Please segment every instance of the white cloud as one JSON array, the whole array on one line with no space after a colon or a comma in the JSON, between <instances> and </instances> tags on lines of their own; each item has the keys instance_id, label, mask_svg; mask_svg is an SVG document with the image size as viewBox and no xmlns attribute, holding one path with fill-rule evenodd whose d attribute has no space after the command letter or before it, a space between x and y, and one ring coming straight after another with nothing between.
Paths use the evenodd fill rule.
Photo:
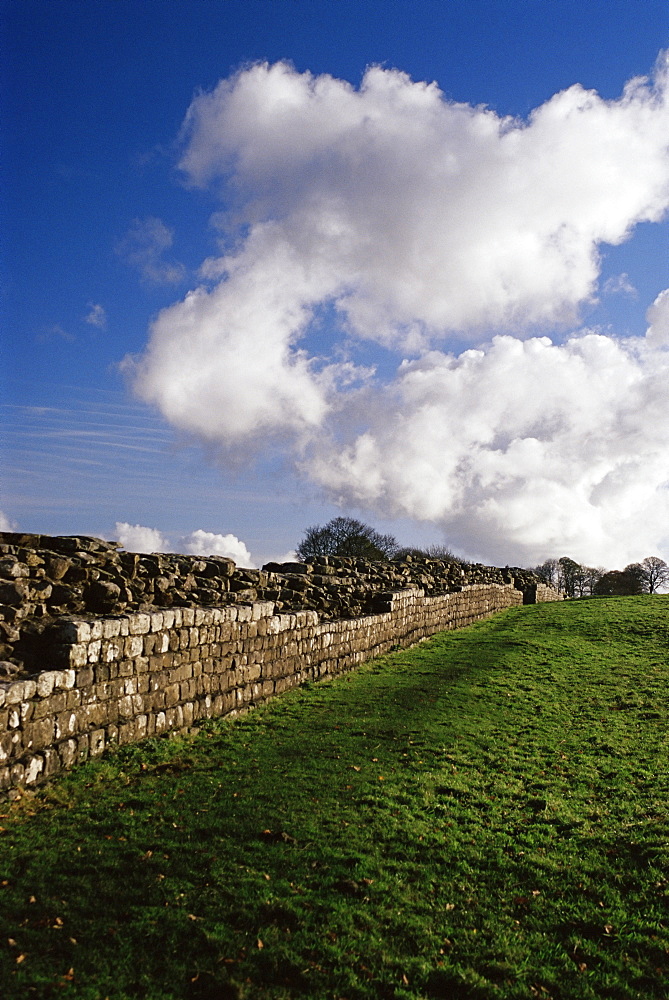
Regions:
<instances>
[{"instance_id":1,"label":"white cloud","mask_svg":"<svg viewBox=\"0 0 669 1000\"><path fill-rule=\"evenodd\" d=\"M356 404L365 430L334 446L324 438L305 462L305 472L324 486L333 497L386 514L405 515L435 523L466 552L496 561L524 563L570 552L585 562L621 565L656 549L669 525L669 404L666 387L669 371L669 353L653 350L641 340L621 342L593 333L572 337L559 347L546 338L521 339L498 336L489 348L467 351L457 358L436 351L401 367L395 382L381 390L361 395Z\"/></svg>"},{"instance_id":2,"label":"white cloud","mask_svg":"<svg viewBox=\"0 0 669 1000\"><path fill-rule=\"evenodd\" d=\"M83 320L88 324L100 329L105 329L107 325L107 317L105 309L101 304L97 304L90 302L88 305L89 311Z\"/></svg>"},{"instance_id":3,"label":"white cloud","mask_svg":"<svg viewBox=\"0 0 669 1000\"><path fill-rule=\"evenodd\" d=\"M193 555L217 555L232 559L242 567L252 567L256 565L244 542L232 534L219 534L197 529L179 539L176 546L158 529L137 524L133 525L126 522L115 522L115 536L125 550L139 552L176 552Z\"/></svg>"},{"instance_id":4,"label":"white cloud","mask_svg":"<svg viewBox=\"0 0 669 1000\"><path fill-rule=\"evenodd\" d=\"M7 532L14 532L18 530L18 526L16 522L10 519L4 512L0 510L0 531Z\"/></svg>"},{"instance_id":5,"label":"white cloud","mask_svg":"<svg viewBox=\"0 0 669 1000\"><path fill-rule=\"evenodd\" d=\"M646 339L652 346L656 347L669 346L669 288L659 294L647 312L646 317L650 325L647 330L646 335Z\"/></svg>"},{"instance_id":6,"label":"white cloud","mask_svg":"<svg viewBox=\"0 0 669 1000\"><path fill-rule=\"evenodd\" d=\"M255 563L245 544L232 534L218 534L198 529L181 539L180 550L187 554L206 556L210 555L227 557L234 560L236 564L245 567L254 567Z\"/></svg>"},{"instance_id":7,"label":"white cloud","mask_svg":"<svg viewBox=\"0 0 669 1000\"><path fill-rule=\"evenodd\" d=\"M164 258L164 254L173 244L173 231L159 218L150 216L143 219L135 219L122 241L116 246L116 251L124 262L137 269L145 282L157 284L176 284L185 277L185 267L177 261Z\"/></svg>"},{"instance_id":8,"label":"white cloud","mask_svg":"<svg viewBox=\"0 0 669 1000\"><path fill-rule=\"evenodd\" d=\"M630 81L619 101L606 101L577 85L558 94L523 121L500 118L490 110L447 101L435 84L414 83L405 73L371 67L357 90L343 80L298 73L283 63L250 67L194 99L186 119L181 167L192 184L228 183L228 197L235 198L235 220L252 228L239 251L218 261L233 286L251 270L261 284L267 264L276 273L278 248L284 248L286 283L294 290L296 273L301 276L300 300L304 308L331 295L357 335L392 343L412 341L420 334L438 338L451 331L476 333L488 327L573 322L579 305L594 294L598 272L597 244L623 242L636 222L660 219L669 201L666 150L669 115L666 98L667 70L663 59L655 86L643 80Z\"/></svg>"},{"instance_id":9,"label":"white cloud","mask_svg":"<svg viewBox=\"0 0 669 1000\"><path fill-rule=\"evenodd\" d=\"M147 553L172 551L168 542L158 529L148 527L137 524L133 525L126 522L115 522L116 538L124 549L133 552L143 552Z\"/></svg>"},{"instance_id":10,"label":"white cloud","mask_svg":"<svg viewBox=\"0 0 669 1000\"><path fill-rule=\"evenodd\" d=\"M605 294L623 294L631 297L636 298L638 293L636 289L631 282L628 273L623 273L610 277L604 284L603 290Z\"/></svg>"},{"instance_id":11,"label":"white cloud","mask_svg":"<svg viewBox=\"0 0 669 1000\"><path fill-rule=\"evenodd\" d=\"M53 324L42 328L36 339L41 344L47 343L55 338L61 339L69 344L75 342L76 337L68 331L60 324Z\"/></svg>"},{"instance_id":12,"label":"white cloud","mask_svg":"<svg viewBox=\"0 0 669 1000\"><path fill-rule=\"evenodd\" d=\"M622 243L640 221L660 221L669 206L667 59L662 55L653 80L635 79L614 102L573 85L520 121L445 99L435 84L415 83L398 71L371 67L358 90L344 81L298 73L286 64L252 66L194 99L184 125L181 167L190 184L220 189L225 207L216 219L228 251L201 266L202 285L156 317L145 354L130 367L139 396L157 405L169 421L211 445L262 449L277 438L293 449L302 471L339 502L437 523L457 548L496 561L522 562L568 552L580 559L610 564L656 550L666 529L669 411L666 390L667 301L661 295L650 309L648 338L622 342L596 333L570 336L561 347L536 334L566 330L597 291L600 245ZM350 361L356 344L367 339L414 356L385 386ZM324 307L332 312L338 340L331 359L310 352L314 324ZM450 337L480 343L495 334L492 344L454 356L445 352Z\"/></svg>"}]
</instances>

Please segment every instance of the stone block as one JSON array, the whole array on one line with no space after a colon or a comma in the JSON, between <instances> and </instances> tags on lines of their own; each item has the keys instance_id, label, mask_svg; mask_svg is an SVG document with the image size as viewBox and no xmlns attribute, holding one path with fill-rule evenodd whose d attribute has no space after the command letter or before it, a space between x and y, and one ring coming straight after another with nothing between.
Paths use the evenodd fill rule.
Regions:
<instances>
[{"instance_id":1,"label":"stone block","mask_svg":"<svg viewBox=\"0 0 669 1000\"><path fill-rule=\"evenodd\" d=\"M38 779L42 774L44 769L44 760L42 756L38 755L35 755L28 758L25 765L24 780L26 785L30 785L36 783Z\"/></svg>"},{"instance_id":2,"label":"stone block","mask_svg":"<svg viewBox=\"0 0 669 1000\"><path fill-rule=\"evenodd\" d=\"M12 757L16 756L21 752L22 746L20 735L6 732L0 735L0 762L4 763ZM15 734L19 739L15 740Z\"/></svg>"},{"instance_id":3,"label":"stone block","mask_svg":"<svg viewBox=\"0 0 669 1000\"><path fill-rule=\"evenodd\" d=\"M52 745L54 737L55 725L53 718L48 718L30 723L24 727L22 739L23 745L26 749L41 750Z\"/></svg>"},{"instance_id":4,"label":"stone block","mask_svg":"<svg viewBox=\"0 0 669 1000\"><path fill-rule=\"evenodd\" d=\"M55 748L51 747L43 750L42 755L44 759L44 764L43 777L46 778L51 777L61 770L61 761L57 751Z\"/></svg>"},{"instance_id":5,"label":"stone block","mask_svg":"<svg viewBox=\"0 0 669 1000\"><path fill-rule=\"evenodd\" d=\"M130 636L142 636L150 631L152 622L150 614L142 613L135 613L127 616L128 628L128 632Z\"/></svg>"},{"instance_id":6,"label":"stone block","mask_svg":"<svg viewBox=\"0 0 669 1000\"><path fill-rule=\"evenodd\" d=\"M73 668L82 667L86 665L88 657L88 646L84 643L80 643L66 647L66 656L68 667Z\"/></svg>"},{"instance_id":7,"label":"stone block","mask_svg":"<svg viewBox=\"0 0 669 1000\"><path fill-rule=\"evenodd\" d=\"M107 617L101 620L102 632L101 638L105 640L116 638L120 635L120 619L117 617Z\"/></svg>"},{"instance_id":8,"label":"stone block","mask_svg":"<svg viewBox=\"0 0 669 1000\"><path fill-rule=\"evenodd\" d=\"M58 740L71 736L78 732L79 728L77 712L66 711L57 715L55 721L55 739Z\"/></svg>"},{"instance_id":9,"label":"stone block","mask_svg":"<svg viewBox=\"0 0 669 1000\"><path fill-rule=\"evenodd\" d=\"M142 655L144 651L144 643L143 634L132 634L126 638L124 645L124 658L132 659ZM148 615L143 616L148 619Z\"/></svg>"},{"instance_id":10,"label":"stone block","mask_svg":"<svg viewBox=\"0 0 669 1000\"><path fill-rule=\"evenodd\" d=\"M92 685L94 680L94 671L92 667L87 666L76 671L76 685L79 689L86 688Z\"/></svg>"},{"instance_id":11,"label":"stone block","mask_svg":"<svg viewBox=\"0 0 669 1000\"><path fill-rule=\"evenodd\" d=\"M64 621L60 624L59 633L61 640L70 644L74 644L89 643L91 636L91 631L89 623L82 620L73 619Z\"/></svg>"},{"instance_id":12,"label":"stone block","mask_svg":"<svg viewBox=\"0 0 669 1000\"><path fill-rule=\"evenodd\" d=\"M57 749L61 764L64 769L69 769L78 760L78 745L76 740L72 739L68 739L63 741L58 745Z\"/></svg>"},{"instance_id":13,"label":"stone block","mask_svg":"<svg viewBox=\"0 0 669 1000\"><path fill-rule=\"evenodd\" d=\"M164 625L165 619L165 612L152 612L150 615L150 632L154 633L159 632L166 626Z\"/></svg>"},{"instance_id":14,"label":"stone block","mask_svg":"<svg viewBox=\"0 0 669 1000\"><path fill-rule=\"evenodd\" d=\"M11 765L10 774L10 785L14 788L24 786L25 770L24 764L20 762L16 762Z\"/></svg>"}]
</instances>

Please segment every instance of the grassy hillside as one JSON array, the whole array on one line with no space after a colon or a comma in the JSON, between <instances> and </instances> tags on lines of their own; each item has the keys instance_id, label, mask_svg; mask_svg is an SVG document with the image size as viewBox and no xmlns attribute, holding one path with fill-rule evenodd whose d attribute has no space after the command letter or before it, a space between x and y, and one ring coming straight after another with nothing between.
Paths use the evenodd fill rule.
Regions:
<instances>
[{"instance_id":1,"label":"grassy hillside","mask_svg":"<svg viewBox=\"0 0 669 1000\"><path fill-rule=\"evenodd\" d=\"M669 997L669 597L654 596L524 607L369 664L354 675L296 692L240 720L207 724L193 738L152 740L88 764L40 793L2 810L0 842L0 995L5 998L50 997L121 1000L269 998L503 1000L630 1000Z\"/></svg>"}]
</instances>

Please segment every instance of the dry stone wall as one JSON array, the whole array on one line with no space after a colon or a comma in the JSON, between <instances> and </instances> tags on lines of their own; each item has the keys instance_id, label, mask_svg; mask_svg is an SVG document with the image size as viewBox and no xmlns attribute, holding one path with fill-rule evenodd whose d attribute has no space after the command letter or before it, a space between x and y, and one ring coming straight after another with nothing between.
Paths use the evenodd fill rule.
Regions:
<instances>
[{"instance_id":1,"label":"dry stone wall","mask_svg":"<svg viewBox=\"0 0 669 1000\"><path fill-rule=\"evenodd\" d=\"M436 597L426 597L421 590L410 589L383 597L386 610L371 615L339 621L321 621L317 612L309 610L275 614L271 601L218 608L182 608L88 619L63 619L54 637L51 663L35 675L0 682L0 789L6 794L36 784L83 759L100 754L108 745L129 743L165 731L183 729L204 718L237 713L304 682L342 673L395 647L406 647L444 628L458 628L507 607L522 604L523 594L510 585L484 584Z\"/></svg>"},{"instance_id":2,"label":"dry stone wall","mask_svg":"<svg viewBox=\"0 0 669 1000\"><path fill-rule=\"evenodd\" d=\"M239 570L231 560L164 554L143 555L118 551L117 545L92 538L60 538L0 533L0 795L15 795L107 747L190 726L204 718L237 713L304 682L338 674L395 647L406 647L443 629L458 628L510 606L558 598L529 572L430 560L378 563L322 556L310 563L270 564L262 570Z\"/></svg>"}]
</instances>

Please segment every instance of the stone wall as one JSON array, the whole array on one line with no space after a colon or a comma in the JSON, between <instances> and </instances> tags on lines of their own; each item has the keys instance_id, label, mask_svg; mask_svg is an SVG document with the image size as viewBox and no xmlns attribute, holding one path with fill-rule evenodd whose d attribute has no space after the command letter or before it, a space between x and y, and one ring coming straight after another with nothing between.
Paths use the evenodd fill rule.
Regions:
<instances>
[{"instance_id":1,"label":"stone wall","mask_svg":"<svg viewBox=\"0 0 669 1000\"><path fill-rule=\"evenodd\" d=\"M324 556L307 563L268 564L261 570L239 569L230 559L157 553L149 555L120 551L118 545L93 538L0 533L0 794L16 794L23 785L33 785L114 743L128 743L156 733L188 727L199 719L239 712L302 682L335 675L394 647L405 647L440 630L461 627L509 606L560 598L528 571L414 557L382 563Z\"/></svg>"},{"instance_id":2,"label":"stone wall","mask_svg":"<svg viewBox=\"0 0 669 1000\"><path fill-rule=\"evenodd\" d=\"M160 732L183 729L204 718L237 713L306 681L336 675L393 648L406 647L441 630L462 627L502 609L523 603L523 593L511 584L491 583L466 586L459 591L427 597L422 589L409 588L393 593L376 593L376 612L351 619L323 620L315 610L277 613L273 602L252 602L213 608L176 608L88 618L65 617L52 624L47 658L38 672L0 679L0 792L15 797L23 786L33 786L112 744L126 744Z\"/></svg>"},{"instance_id":3,"label":"stone wall","mask_svg":"<svg viewBox=\"0 0 669 1000\"><path fill-rule=\"evenodd\" d=\"M536 600L538 580L530 571L514 568L500 568L443 560L411 557L385 562L323 556L306 563L269 563L261 570L239 569L231 559L159 553L149 555L120 551L117 544L90 537L58 537L0 532L0 664L5 663L5 671L31 673L39 669L51 646L51 626L65 615L93 615L147 612L176 607L221 607L245 602L272 601L277 611L317 610L321 621L355 617L376 611L378 593L418 587L430 597L478 584L511 584L522 591L527 603Z\"/></svg>"}]
</instances>

